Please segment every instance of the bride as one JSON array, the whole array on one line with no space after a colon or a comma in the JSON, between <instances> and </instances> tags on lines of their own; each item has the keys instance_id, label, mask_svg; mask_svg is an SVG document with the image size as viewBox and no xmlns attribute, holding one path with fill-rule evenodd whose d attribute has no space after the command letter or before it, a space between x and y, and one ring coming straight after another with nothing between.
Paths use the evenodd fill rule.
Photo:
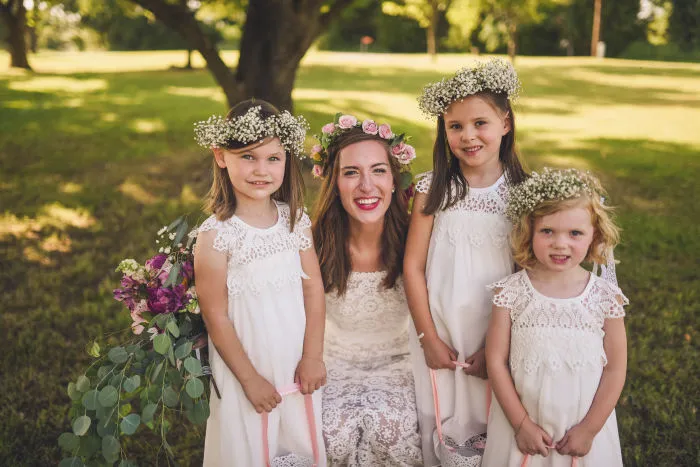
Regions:
<instances>
[{"instance_id":1,"label":"bride","mask_svg":"<svg viewBox=\"0 0 700 467\"><path fill-rule=\"evenodd\" d=\"M324 388L322 409L323 431L329 466L409 466L422 464L413 379L408 358L409 316L401 276L405 237L408 225L407 197L398 185L402 175L408 179L408 164L415 156L414 149L392 133L388 125L378 125L369 119L359 124L356 118L345 114L337 123L324 126L320 144L314 148L314 173L324 178L317 205L313 232L325 286L327 314L325 348L328 381Z\"/></svg>"}]
</instances>

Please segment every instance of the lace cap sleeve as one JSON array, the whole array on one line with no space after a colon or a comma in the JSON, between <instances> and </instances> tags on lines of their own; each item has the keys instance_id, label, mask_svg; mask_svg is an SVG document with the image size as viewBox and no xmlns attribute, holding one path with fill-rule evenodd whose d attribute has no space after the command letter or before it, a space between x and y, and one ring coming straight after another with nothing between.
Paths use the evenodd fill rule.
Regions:
<instances>
[{"instance_id":1,"label":"lace cap sleeve","mask_svg":"<svg viewBox=\"0 0 700 467\"><path fill-rule=\"evenodd\" d=\"M310 229L312 225L311 221L308 215L304 210L300 210L301 215L299 217L295 225L294 231L298 239L299 245L299 250L307 250L312 247L313 247L313 243Z\"/></svg>"},{"instance_id":2,"label":"lace cap sleeve","mask_svg":"<svg viewBox=\"0 0 700 467\"><path fill-rule=\"evenodd\" d=\"M415 190L420 193L427 194L429 191L433 176L433 172L429 171L418 175L416 177L417 180Z\"/></svg>"},{"instance_id":3,"label":"lace cap sleeve","mask_svg":"<svg viewBox=\"0 0 700 467\"><path fill-rule=\"evenodd\" d=\"M600 296L600 300L601 308L605 318L621 318L625 316L624 306L629 305L629 300L623 293L619 287L603 279L596 277L596 288Z\"/></svg>"},{"instance_id":4,"label":"lace cap sleeve","mask_svg":"<svg viewBox=\"0 0 700 467\"><path fill-rule=\"evenodd\" d=\"M523 283L521 273L524 271L521 271L491 284L487 285L487 289L491 290L495 292L492 301L494 305L514 311L517 299L523 296Z\"/></svg>"},{"instance_id":5,"label":"lace cap sleeve","mask_svg":"<svg viewBox=\"0 0 700 467\"><path fill-rule=\"evenodd\" d=\"M229 231L232 230L227 226L227 222L218 220L215 215L212 215L201 224L197 230L198 235L204 232L212 231L212 230L216 231L216 235L213 241L213 245L214 250L224 253L228 253L230 251L234 238L233 232ZM195 245L195 254L197 249L196 244Z\"/></svg>"}]
</instances>

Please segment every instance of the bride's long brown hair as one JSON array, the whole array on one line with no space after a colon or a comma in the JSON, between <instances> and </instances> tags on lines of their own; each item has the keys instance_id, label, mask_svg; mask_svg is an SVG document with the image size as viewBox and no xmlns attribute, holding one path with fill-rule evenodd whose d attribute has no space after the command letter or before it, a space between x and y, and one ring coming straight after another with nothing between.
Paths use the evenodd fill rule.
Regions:
<instances>
[{"instance_id":1,"label":"bride's long brown hair","mask_svg":"<svg viewBox=\"0 0 700 467\"><path fill-rule=\"evenodd\" d=\"M381 262L387 273L382 284L385 288L393 288L402 272L403 259L409 219L407 208L407 194L399 188L400 163L390 154L389 144L379 136L364 133L361 128L353 128L338 136L328 148L328 157L323 173L324 178L315 207L315 220L312 227L314 241L319 260L325 292L337 291L340 296L346 292L348 278L352 268L348 243L349 225L348 215L341 203L337 186L340 171L339 156L342 149L357 142L372 140L381 143L385 148L396 190L392 195L390 206L385 215L383 232L381 238Z\"/></svg>"}]
</instances>

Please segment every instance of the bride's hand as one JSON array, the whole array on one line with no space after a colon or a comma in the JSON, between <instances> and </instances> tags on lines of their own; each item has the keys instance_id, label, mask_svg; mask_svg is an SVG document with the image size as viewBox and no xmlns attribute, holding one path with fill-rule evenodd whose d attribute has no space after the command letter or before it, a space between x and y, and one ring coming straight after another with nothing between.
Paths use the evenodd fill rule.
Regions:
<instances>
[{"instance_id":1,"label":"bride's hand","mask_svg":"<svg viewBox=\"0 0 700 467\"><path fill-rule=\"evenodd\" d=\"M457 360L458 353L446 344L436 334L431 337L426 336L421 341L427 366L432 369L455 369L455 365L453 362Z\"/></svg>"}]
</instances>

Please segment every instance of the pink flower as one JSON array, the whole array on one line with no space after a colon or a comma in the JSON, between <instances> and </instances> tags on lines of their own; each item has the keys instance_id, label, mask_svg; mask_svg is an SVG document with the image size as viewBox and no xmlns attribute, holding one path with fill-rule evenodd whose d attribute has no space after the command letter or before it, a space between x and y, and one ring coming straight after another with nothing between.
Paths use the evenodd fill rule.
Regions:
<instances>
[{"instance_id":1,"label":"pink flower","mask_svg":"<svg viewBox=\"0 0 700 467\"><path fill-rule=\"evenodd\" d=\"M132 320L133 321L131 325L133 333L137 335L141 334L145 328L141 323L146 323L147 321L142 317L141 313L144 311L148 311L146 300L142 300L137 303L134 309L130 312Z\"/></svg>"},{"instance_id":2,"label":"pink flower","mask_svg":"<svg viewBox=\"0 0 700 467\"><path fill-rule=\"evenodd\" d=\"M333 123L328 123L322 127L322 133L329 134L333 133L335 130L335 124Z\"/></svg>"},{"instance_id":3,"label":"pink flower","mask_svg":"<svg viewBox=\"0 0 700 467\"><path fill-rule=\"evenodd\" d=\"M378 133L381 138L388 139L392 138L393 134L392 130L388 124L381 124L378 129Z\"/></svg>"},{"instance_id":4,"label":"pink flower","mask_svg":"<svg viewBox=\"0 0 700 467\"><path fill-rule=\"evenodd\" d=\"M312 175L316 178L322 178L323 174L323 170L321 165L316 165L316 163L313 167L312 171Z\"/></svg>"},{"instance_id":5,"label":"pink flower","mask_svg":"<svg viewBox=\"0 0 700 467\"><path fill-rule=\"evenodd\" d=\"M394 145L391 149L393 156L397 156L401 155L404 151L406 146L404 142L403 141L398 144Z\"/></svg>"},{"instance_id":6,"label":"pink flower","mask_svg":"<svg viewBox=\"0 0 700 467\"><path fill-rule=\"evenodd\" d=\"M378 127L376 123L372 120L367 119L369 120L364 120L362 123L362 128L363 132L367 134L376 135L378 132Z\"/></svg>"},{"instance_id":7,"label":"pink flower","mask_svg":"<svg viewBox=\"0 0 700 467\"><path fill-rule=\"evenodd\" d=\"M322 150L322 146L318 144L317 144L312 147L311 152L313 154L320 153Z\"/></svg>"},{"instance_id":8,"label":"pink flower","mask_svg":"<svg viewBox=\"0 0 700 467\"><path fill-rule=\"evenodd\" d=\"M356 117L349 115L343 115L339 118L338 125L339 127L343 129L348 129L354 127L357 123L358 122Z\"/></svg>"},{"instance_id":9,"label":"pink flower","mask_svg":"<svg viewBox=\"0 0 700 467\"><path fill-rule=\"evenodd\" d=\"M404 150L403 158L400 158L400 162L404 164L408 164L413 161L416 157L416 152L414 147L410 145L406 144Z\"/></svg>"}]
</instances>

